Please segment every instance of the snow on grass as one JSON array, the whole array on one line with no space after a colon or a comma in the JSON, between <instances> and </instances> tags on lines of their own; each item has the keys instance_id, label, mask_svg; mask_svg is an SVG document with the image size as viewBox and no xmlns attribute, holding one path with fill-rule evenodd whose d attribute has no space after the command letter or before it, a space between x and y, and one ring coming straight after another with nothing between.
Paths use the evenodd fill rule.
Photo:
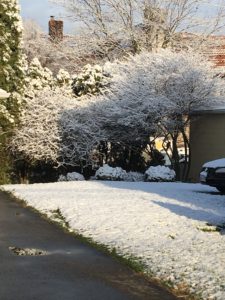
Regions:
<instances>
[{"instance_id":1,"label":"snow on grass","mask_svg":"<svg viewBox=\"0 0 225 300\"><path fill-rule=\"evenodd\" d=\"M201 293L203 299L210 299L225 300L225 232L222 227L225 222L225 197L217 193L215 189L197 184L168 183L112 182L63 182L48 184L20 185L9 185L2 187L7 191L11 191L16 196L25 200L28 204L45 213L59 209L71 228L87 237L91 237L97 242L116 248L119 253L130 254L140 258L147 266L147 270L153 273L158 278L171 281L176 286L184 282L190 289L190 293Z\"/></svg>"}]
</instances>

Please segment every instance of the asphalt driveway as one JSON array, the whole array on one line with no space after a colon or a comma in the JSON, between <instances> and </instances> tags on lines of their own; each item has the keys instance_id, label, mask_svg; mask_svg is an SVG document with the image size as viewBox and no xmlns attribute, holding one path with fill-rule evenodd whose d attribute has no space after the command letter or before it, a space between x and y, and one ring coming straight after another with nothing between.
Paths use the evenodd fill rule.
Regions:
<instances>
[{"instance_id":1,"label":"asphalt driveway","mask_svg":"<svg viewBox=\"0 0 225 300\"><path fill-rule=\"evenodd\" d=\"M138 299L165 300L174 300L176 298L156 285L151 283L125 266L116 261L112 258L82 243L71 235L66 233L55 225L48 222L37 214L19 204L4 193L0 192L0 299L9 300L31 300L35 299L40 300L81 300L86 299L95 300L115 300ZM19 256L15 249L38 249L37 254L45 254L43 255L26 255ZM39 249L44 253L38 253Z\"/></svg>"}]
</instances>

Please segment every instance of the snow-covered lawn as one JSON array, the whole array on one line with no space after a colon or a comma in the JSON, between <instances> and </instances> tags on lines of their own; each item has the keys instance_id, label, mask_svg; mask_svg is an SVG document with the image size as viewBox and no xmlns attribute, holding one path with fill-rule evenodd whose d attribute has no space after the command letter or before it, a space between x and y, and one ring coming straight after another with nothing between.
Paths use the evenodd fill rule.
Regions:
<instances>
[{"instance_id":1,"label":"snow-covered lawn","mask_svg":"<svg viewBox=\"0 0 225 300\"><path fill-rule=\"evenodd\" d=\"M225 222L225 197L216 192L214 188L202 186L198 184L125 182L81 181L83 182L63 182L48 184L20 185L12 185L4 186L4 190L11 191L16 196L23 199L30 205L41 211L50 215L52 210L59 209L72 228L85 236L91 237L96 241L117 249L120 253L133 255L142 259L150 271L159 278L169 280L175 284L184 283L188 285L191 292L202 293L202 299L210 299L225 300L225 230L215 231L215 227L206 224L221 225Z\"/></svg>"}]
</instances>

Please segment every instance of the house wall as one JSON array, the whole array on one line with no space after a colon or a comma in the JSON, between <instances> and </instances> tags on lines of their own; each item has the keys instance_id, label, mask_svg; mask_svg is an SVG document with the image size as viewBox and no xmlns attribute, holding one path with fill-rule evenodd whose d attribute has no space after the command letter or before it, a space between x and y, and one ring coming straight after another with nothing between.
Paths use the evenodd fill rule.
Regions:
<instances>
[{"instance_id":1,"label":"house wall","mask_svg":"<svg viewBox=\"0 0 225 300\"><path fill-rule=\"evenodd\" d=\"M191 167L190 172L190 179L195 182L199 182L199 175L201 168L204 163L208 161L225 157L225 113L221 113L217 114L213 113L209 113L201 115L192 117L190 124L190 140L192 155Z\"/></svg>"}]
</instances>

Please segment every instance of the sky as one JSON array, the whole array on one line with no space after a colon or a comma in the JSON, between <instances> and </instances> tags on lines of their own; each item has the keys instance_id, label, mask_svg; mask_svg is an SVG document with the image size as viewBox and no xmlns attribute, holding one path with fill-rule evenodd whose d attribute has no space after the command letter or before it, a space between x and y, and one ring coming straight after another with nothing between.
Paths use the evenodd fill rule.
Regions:
<instances>
[{"instance_id":1,"label":"sky","mask_svg":"<svg viewBox=\"0 0 225 300\"><path fill-rule=\"evenodd\" d=\"M19 0L19 3L21 7L21 14L24 20L25 19L34 20L46 33L48 30L48 26L49 16L54 15L57 19L61 18L60 19L64 20L64 31L66 34L71 33L73 32L73 28L74 28L73 24L66 19L62 17L66 15L65 9L64 11L63 8L51 3L47 0Z\"/></svg>"},{"instance_id":2,"label":"sky","mask_svg":"<svg viewBox=\"0 0 225 300\"><path fill-rule=\"evenodd\" d=\"M63 8L52 3L48 0L19 0L21 8L21 12L23 19L31 19L37 22L42 29L46 32L48 31L48 21L50 16L53 15L57 18L64 20L64 34L72 34L75 30L75 25L68 21L66 17L66 12ZM210 14L215 11L217 4L222 3L225 7L225 0L202 0L203 3L211 3L202 5L202 12L210 18ZM223 35L225 32L223 29Z\"/></svg>"}]
</instances>

